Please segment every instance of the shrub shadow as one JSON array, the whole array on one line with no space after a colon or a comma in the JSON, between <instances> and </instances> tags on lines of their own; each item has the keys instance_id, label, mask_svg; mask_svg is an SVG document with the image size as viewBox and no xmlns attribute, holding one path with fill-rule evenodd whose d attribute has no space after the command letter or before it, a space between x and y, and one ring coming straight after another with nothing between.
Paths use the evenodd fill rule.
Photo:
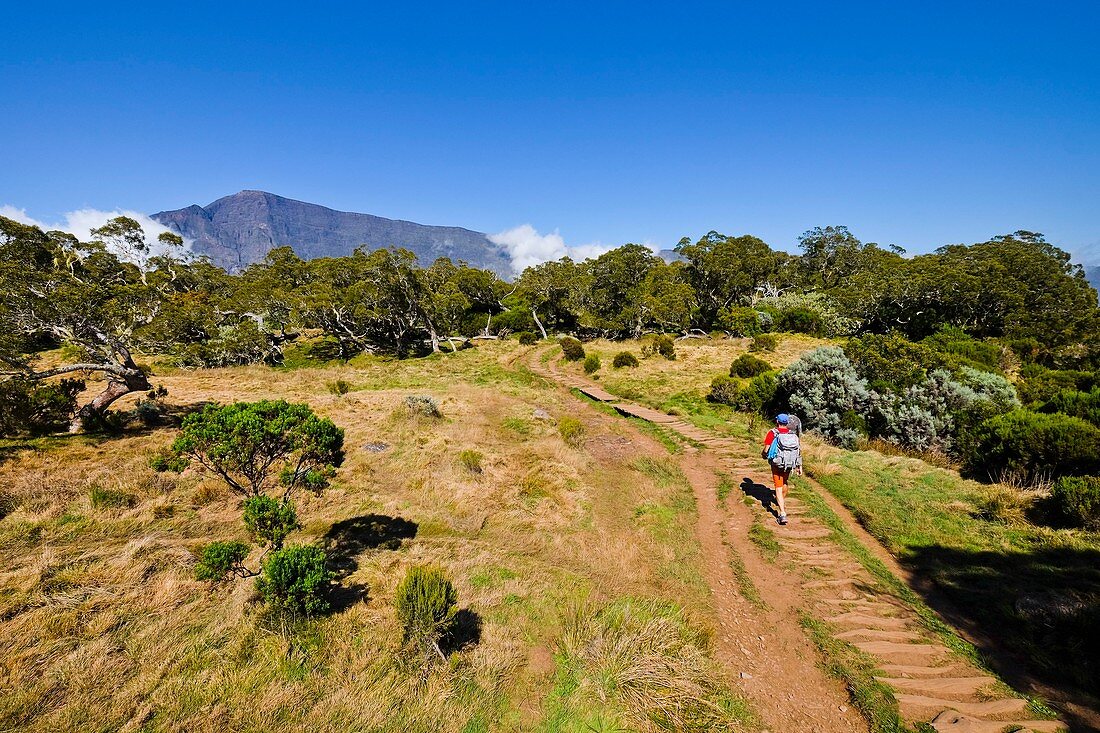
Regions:
<instances>
[{"instance_id":1,"label":"shrub shadow","mask_svg":"<svg viewBox=\"0 0 1100 733\"><path fill-rule=\"evenodd\" d=\"M740 487L744 494L758 501L764 509L774 516L778 518L778 510L775 501L775 495L773 489L762 484L756 483L749 477L744 477Z\"/></svg>"},{"instance_id":2,"label":"shrub shadow","mask_svg":"<svg viewBox=\"0 0 1100 733\"><path fill-rule=\"evenodd\" d=\"M938 546L916 548L904 561L924 579L930 579L936 588L921 588L930 604L954 624L964 629L983 657L1009 684L1020 690L1033 689L1059 707L1073 731L1096 730L1100 720L1100 550L1048 546L1031 552L1000 552Z\"/></svg>"},{"instance_id":3,"label":"shrub shadow","mask_svg":"<svg viewBox=\"0 0 1100 733\"><path fill-rule=\"evenodd\" d=\"M441 648L445 655L466 649L480 643L483 623L481 616L474 610L466 608L459 610L456 614L452 625L448 633L441 641Z\"/></svg>"},{"instance_id":4,"label":"shrub shadow","mask_svg":"<svg viewBox=\"0 0 1100 733\"><path fill-rule=\"evenodd\" d=\"M395 550L399 548L404 540L411 539L417 535L418 524L402 518L379 514L367 514L335 522L323 538L323 546L327 554L329 567L339 577L345 577L358 569L358 556L367 551L378 549Z\"/></svg>"}]
</instances>

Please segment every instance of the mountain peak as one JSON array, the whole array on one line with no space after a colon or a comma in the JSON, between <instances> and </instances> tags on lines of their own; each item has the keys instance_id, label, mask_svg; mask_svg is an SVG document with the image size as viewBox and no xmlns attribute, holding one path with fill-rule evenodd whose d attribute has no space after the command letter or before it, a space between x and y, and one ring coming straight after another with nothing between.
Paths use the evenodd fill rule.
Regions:
<instances>
[{"instance_id":1,"label":"mountain peak","mask_svg":"<svg viewBox=\"0 0 1100 733\"><path fill-rule=\"evenodd\" d=\"M196 253L209 256L215 263L230 271L237 271L262 260L271 249L289 245L303 259L349 255L358 246L371 250L388 247L402 247L413 251L424 266L443 256L510 276L511 263L506 250L490 241L485 234L458 227L433 226L385 218L369 214L338 211L319 205L287 198L269 192L247 189L218 199L204 207L195 205L154 214L152 218L193 241Z\"/></svg>"}]
</instances>

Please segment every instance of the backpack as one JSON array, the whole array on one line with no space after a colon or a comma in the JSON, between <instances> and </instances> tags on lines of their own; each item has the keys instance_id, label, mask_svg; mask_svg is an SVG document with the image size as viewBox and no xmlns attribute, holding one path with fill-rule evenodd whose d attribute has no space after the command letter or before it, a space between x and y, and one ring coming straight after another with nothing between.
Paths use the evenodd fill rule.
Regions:
<instances>
[{"instance_id":1,"label":"backpack","mask_svg":"<svg viewBox=\"0 0 1100 733\"><path fill-rule=\"evenodd\" d=\"M790 432L786 433L777 432L769 451L769 461L774 467L783 471L790 471L798 466L800 458L800 438L795 434Z\"/></svg>"}]
</instances>

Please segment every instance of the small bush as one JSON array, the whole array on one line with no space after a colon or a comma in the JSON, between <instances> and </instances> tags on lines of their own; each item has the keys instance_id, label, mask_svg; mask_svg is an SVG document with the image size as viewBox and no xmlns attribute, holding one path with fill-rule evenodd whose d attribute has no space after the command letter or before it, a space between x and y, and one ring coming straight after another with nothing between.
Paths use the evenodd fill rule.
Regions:
<instances>
[{"instance_id":1,"label":"small bush","mask_svg":"<svg viewBox=\"0 0 1100 733\"><path fill-rule=\"evenodd\" d=\"M1081 477L1064 477L1055 482L1051 495L1051 503L1056 512L1070 525L1100 532L1100 477L1092 476Z\"/></svg>"},{"instance_id":2,"label":"small bush","mask_svg":"<svg viewBox=\"0 0 1100 733\"><path fill-rule=\"evenodd\" d=\"M750 337L760 334L763 329L759 312L752 308L743 306L732 306L719 311L717 321L718 326L728 331L733 335L739 337Z\"/></svg>"},{"instance_id":3,"label":"small bush","mask_svg":"<svg viewBox=\"0 0 1100 733\"><path fill-rule=\"evenodd\" d=\"M776 323L777 330L794 333L800 333L817 336L825 336L825 328L822 316L817 310L804 306L795 306L780 313L777 318Z\"/></svg>"},{"instance_id":4,"label":"small bush","mask_svg":"<svg viewBox=\"0 0 1100 733\"><path fill-rule=\"evenodd\" d=\"M431 567L415 566L410 568L398 587L395 596L395 605L398 618L403 627L405 643L418 649L426 655L433 650L442 658L443 654L439 644L440 640L452 628L457 612L457 591L442 569Z\"/></svg>"},{"instance_id":5,"label":"small bush","mask_svg":"<svg viewBox=\"0 0 1100 733\"><path fill-rule=\"evenodd\" d=\"M478 474L482 473L483 467L482 468L483 455L478 451L470 449L462 451L459 455L459 460L462 466L468 471L472 473Z\"/></svg>"},{"instance_id":6,"label":"small bush","mask_svg":"<svg viewBox=\"0 0 1100 733\"><path fill-rule=\"evenodd\" d=\"M770 352L774 352L778 345L778 339L776 335L768 333L764 333L754 336L749 349L750 352L759 352L763 351Z\"/></svg>"},{"instance_id":7,"label":"small bush","mask_svg":"<svg viewBox=\"0 0 1100 733\"><path fill-rule=\"evenodd\" d=\"M585 357L583 366L584 370L587 374L592 374L599 370L601 366L601 361L598 355L591 353Z\"/></svg>"},{"instance_id":8,"label":"small bush","mask_svg":"<svg viewBox=\"0 0 1100 733\"><path fill-rule=\"evenodd\" d=\"M195 576L197 580L221 581L231 575L245 576L247 572L242 565L249 552L249 547L246 543L235 541L227 542L213 542L200 548L198 561L195 566Z\"/></svg>"},{"instance_id":9,"label":"small bush","mask_svg":"<svg viewBox=\"0 0 1100 733\"><path fill-rule=\"evenodd\" d=\"M442 413L439 402L433 397L425 395L410 395L405 397L404 404L411 414L434 418L442 418Z\"/></svg>"},{"instance_id":10,"label":"small bush","mask_svg":"<svg viewBox=\"0 0 1100 733\"><path fill-rule=\"evenodd\" d=\"M310 545L293 545L272 553L263 563L262 572L256 583L258 592L277 611L295 614L311 615L327 611L330 605L326 597L333 574L325 568L326 554L321 548Z\"/></svg>"},{"instance_id":11,"label":"small bush","mask_svg":"<svg viewBox=\"0 0 1100 733\"><path fill-rule=\"evenodd\" d=\"M558 427L559 433L564 441L568 444L575 447L579 445L583 442L585 431L583 423L579 420L570 416L562 416L558 422Z\"/></svg>"},{"instance_id":12,"label":"small bush","mask_svg":"<svg viewBox=\"0 0 1100 733\"><path fill-rule=\"evenodd\" d=\"M585 358L585 351L580 341L571 337L566 337L560 340L560 344L564 357L566 361L579 361Z\"/></svg>"},{"instance_id":13,"label":"small bush","mask_svg":"<svg viewBox=\"0 0 1100 733\"><path fill-rule=\"evenodd\" d=\"M19 507L20 503L19 497L7 491L0 490L0 520L6 517L13 512Z\"/></svg>"},{"instance_id":14,"label":"small bush","mask_svg":"<svg viewBox=\"0 0 1100 733\"><path fill-rule=\"evenodd\" d=\"M732 406L735 405L740 388L738 380L725 375L719 375L712 380L710 392L707 397L709 401Z\"/></svg>"},{"instance_id":15,"label":"small bush","mask_svg":"<svg viewBox=\"0 0 1100 733\"><path fill-rule=\"evenodd\" d=\"M1039 411L1050 413L1056 412L1080 418L1100 427L1100 387L1094 387L1091 391L1087 392L1075 390L1063 390L1053 395L1047 402L1043 404Z\"/></svg>"},{"instance_id":16,"label":"small bush","mask_svg":"<svg viewBox=\"0 0 1100 733\"><path fill-rule=\"evenodd\" d=\"M175 515L175 505L168 503L163 503L152 506L152 514L155 519L164 519L169 518Z\"/></svg>"},{"instance_id":17,"label":"small bush","mask_svg":"<svg viewBox=\"0 0 1100 733\"><path fill-rule=\"evenodd\" d=\"M85 387L85 382L75 379L64 379L54 383L35 382L21 377L16 377L0 383L0 435L11 435L23 433L38 435L64 430L75 413L77 397Z\"/></svg>"},{"instance_id":18,"label":"small bush","mask_svg":"<svg viewBox=\"0 0 1100 733\"><path fill-rule=\"evenodd\" d=\"M1042 414L1022 409L990 418L976 428L964 460L968 470L979 477L1001 478L1003 474L1016 475L1027 481L1047 476L1052 477L1093 474L1100 470L1100 428L1078 418L1057 414Z\"/></svg>"},{"instance_id":19,"label":"small bush","mask_svg":"<svg viewBox=\"0 0 1100 733\"><path fill-rule=\"evenodd\" d=\"M255 540L262 546L270 545L275 549L281 548L286 537L300 527L293 504L288 501L278 501L266 495L248 497L244 502L243 520L246 527Z\"/></svg>"},{"instance_id":20,"label":"small bush","mask_svg":"<svg viewBox=\"0 0 1100 733\"><path fill-rule=\"evenodd\" d=\"M348 381L341 379L337 379L327 383L327 387L330 393L342 396L350 392L352 386Z\"/></svg>"},{"instance_id":21,"label":"small bush","mask_svg":"<svg viewBox=\"0 0 1100 733\"><path fill-rule=\"evenodd\" d=\"M185 456L178 456L167 450L162 450L155 454L150 459L149 464L151 468L159 473L167 472L176 473L180 473L187 468L189 461Z\"/></svg>"},{"instance_id":22,"label":"small bush","mask_svg":"<svg viewBox=\"0 0 1100 733\"><path fill-rule=\"evenodd\" d=\"M639 359L630 352L625 351L617 353L613 360L613 368L620 368L637 367L639 364Z\"/></svg>"},{"instance_id":23,"label":"small bush","mask_svg":"<svg viewBox=\"0 0 1100 733\"><path fill-rule=\"evenodd\" d=\"M669 360L676 360L675 344L671 336L664 334L660 334L655 337L652 344L654 352Z\"/></svg>"},{"instance_id":24,"label":"small bush","mask_svg":"<svg viewBox=\"0 0 1100 733\"><path fill-rule=\"evenodd\" d=\"M775 372L767 372L755 376L740 387L736 395L733 405L740 411L762 414L768 414L774 412L774 406L775 398L778 387L778 380Z\"/></svg>"},{"instance_id":25,"label":"small bush","mask_svg":"<svg viewBox=\"0 0 1100 733\"><path fill-rule=\"evenodd\" d=\"M983 488L978 498L978 512L981 517L987 520L1008 524L1021 524L1026 521L1027 511L1032 503L1032 499L1024 492L1015 487L998 484Z\"/></svg>"},{"instance_id":26,"label":"small bush","mask_svg":"<svg viewBox=\"0 0 1100 733\"><path fill-rule=\"evenodd\" d=\"M93 508L100 509L112 508L110 509L129 508L136 504L136 499L133 495L119 490L107 489L97 485L92 488L90 492L90 498Z\"/></svg>"},{"instance_id":27,"label":"small bush","mask_svg":"<svg viewBox=\"0 0 1100 733\"><path fill-rule=\"evenodd\" d=\"M521 345L535 345L538 341L538 337L535 333L528 331L524 331L517 334L517 339Z\"/></svg>"},{"instance_id":28,"label":"small bush","mask_svg":"<svg viewBox=\"0 0 1100 733\"><path fill-rule=\"evenodd\" d=\"M742 354L732 362L729 373L730 377L750 378L771 371L772 367L766 362L749 354Z\"/></svg>"}]
</instances>

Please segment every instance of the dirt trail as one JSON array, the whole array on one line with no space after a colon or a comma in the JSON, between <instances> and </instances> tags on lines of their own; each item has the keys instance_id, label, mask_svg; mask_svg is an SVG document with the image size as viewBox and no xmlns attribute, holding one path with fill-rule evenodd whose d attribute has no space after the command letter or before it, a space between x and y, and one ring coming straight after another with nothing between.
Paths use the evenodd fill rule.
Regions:
<instances>
[{"instance_id":1,"label":"dirt trail","mask_svg":"<svg viewBox=\"0 0 1100 733\"><path fill-rule=\"evenodd\" d=\"M798 625L800 609L832 627L835 635L873 657L883 674L879 679L893 689L903 717L911 724L925 722L941 732L993 733L1005 730L1040 733L1065 729L1061 721L1035 720L1025 700L959 654L942 645L923 625L914 611L885 590L871 574L831 537L833 532L794 498L787 498L789 525L774 528L787 566L766 564L746 539L755 512L762 514L770 499L770 474L745 441L716 436L679 418L616 398L584 377L564 371L555 361L539 362L540 349L529 352L527 363L533 371L614 407L618 412L665 426L702 447L685 457L683 467L694 489L699 518L696 532L703 549L706 577L712 588L720 625L719 654L732 672L740 672L739 686L754 700L766 722L777 731L866 730L866 724L848 708L846 692L813 665L817 656ZM733 500L726 509L719 507L715 492L718 470L742 481L742 490L761 502L752 508ZM736 581L730 567L731 551L739 557L769 610L765 613L748 602L736 590ZM847 514L836 502L829 502L835 512ZM881 557L885 551L875 543L871 550Z\"/></svg>"},{"instance_id":2,"label":"dirt trail","mask_svg":"<svg viewBox=\"0 0 1100 733\"><path fill-rule=\"evenodd\" d=\"M785 577L767 578L773 567L755 567L758 590L768 609L758 608L741 594L730 564L731 540L737 555L750 557L746 547L737 545L746 541L744 531L731 531L717 499L718 465L715 455L694 449L680 461L694 493L698 516L695 533L702 551L704 577L710 586L718 625L715 641L715 655L726 671L732 684L750 698L770 732L864 733L867 723L850 705L845 687L816 667L814 650L798 626L797 609L799 594L797 585ZM526 364L536 373L556 383L577 388L605 402L616 398L582 380L573 380L554 365L539 364L536 350ZM644 407L629 413L644 412Z\"/></svg>"}]
</instances>

